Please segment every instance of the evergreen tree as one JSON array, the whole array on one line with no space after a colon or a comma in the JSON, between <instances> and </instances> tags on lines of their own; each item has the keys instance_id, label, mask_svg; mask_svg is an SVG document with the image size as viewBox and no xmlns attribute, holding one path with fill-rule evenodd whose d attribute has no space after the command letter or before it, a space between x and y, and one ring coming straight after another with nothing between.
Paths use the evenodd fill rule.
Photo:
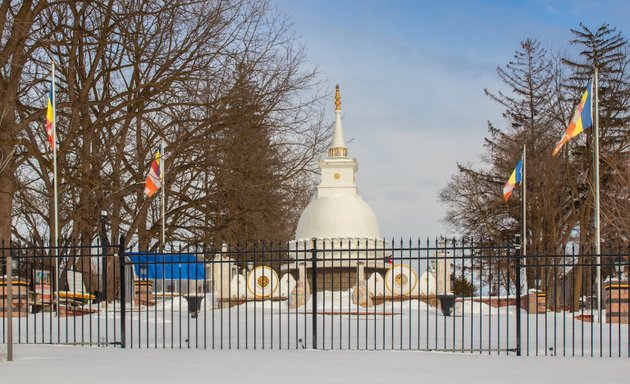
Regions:
<instances>
[{"instance_id":1,"label":"evergreen tree","mask_svg":"<svg viewBox=\"0 0 630 384\"><path fill-rule=\"evenodd\" d=\"M610 165L625 157L628 150L628 126L630 122L630 75L626 69L629 59L627 55L627 40L615 29L604 23L594 32L581 23L580 28L571 30L575 37L571 42L580 50L578 58L574 59L566 58L562 60L573 74L564 86L576 95L584 91L585 84L593 77L594 69L598 68L598 103L600 150L600 179L601 207L619 204L617 197L622 191L615 187L615 179L625 176ZM575 197L580 200L580 245L585 246L593 244L594 186L592 173L594 161L593 154L593 129L587 129L586 139L574 140L568 160L573 161L575 174L580 179L586 181L577 189L584 192ZM607 228L616 217L602 214L602 238L618 239L620 234L626 240L630 239L630 228L613 230Z\"/></svg>"},{"instance_id":2,"label":"evergreen tree","mask_svg":"<svg viewBox=\"0 0 630 384\"><path fill-rule=\"evenodd\" d=\"M490 123L483 156L484 167L476 168L459 165L459 170L440 194L441 201L448 206L446 221L463 234L476 238L487 237L496 243L508 240L521 229L520 187L505 205L501 198L501 188L517 163L523 143L527 145L527 218L528 272L530 282L534 270L542 281L542 288L558 300L559 286L549 286L564 271L555 267L557 260L548 257L537 259L533 256L561 252L569 241L579 241L581 252L586 253L593 244L593 176L592 128L567 144L558 156L551 158L552 149L564 133L595 66L599 69L599 109L601 166L600 170L601 200L603 224L602 239L630 239L630 220L625 218L630 207L627 191L628 173L628 134L630 90L626 69L628 63L627 44L621 33L605 24L593 32L584 25L572 32L575 38L571 43L580 49L577 59L550 57L536 40L525 40L512 61L496 71L508 90L493 93L486 91L487 95L504 107L505 127L497 127ZM574 272L574 308L583 288L589 291L594 278L589 272L578 267ZM513 270L499 263L494 268L504 271Z\"/></svg>"},{"instance_id":3,"label":"evergreen tree","mask_svg":"<svg viewBox=\"0 0 630 384\"><path fill-rule=\"evenodd\" d=\"M597 89L598 97L597 113L599 117L599 165L601 228L602 240L616 241L621 237L629 240L630 228L621 228L609 225L617 222L617 218L606 212L616 212L605 207L617 207L630 208L628 200L620 200L626 188L615 181L626 173L608 165L626 157L628 147L627 128L630 121L629 108L630 84L626 68L628 63L627 50L627 40L615 29L604 23L594 32L582 23L579 28L571 30L575 38L570 42L580 50L577 59L566 58L563 60L573 74L565 87L575 93L582 92L585 85L593 76L596 67L598 71ZM594 129L587 129L585 139L574 140L571 151L567 153L566 160L573 163L572 173L578 182L574 189L574 197L579 210L579 220L575 228L579 230L579 242L581 250L593 250L595 245L594 220L595 185L594 180ZM592 284L597 280L591 268L582 268L583 264L593 261L587 256L581 256L573 279L574 307L578 305L578 299L583 289L587 292L592 292ZM621 214L622 218L626 211Z\"/></svg>"},{"instance_id":4,"label":"evergreen tree","mask_svg":"<svg viewBox=\"0 0 630 384\"><path fill-rule=\"evenodd\" d=\"M227 95L222 127L218 138L217 165L214 170L214 189L213 193L216 209L213 218L213 230L215 240L233 243L260 240L289 240L292 229L286 226L285 207L291 203L283 191L283 182L279 168L281 164L278 158L277 147L272 141L270 124L266 115L267 110L256 84L248 79L249 73L241 67L231 92Z\"/></svg>"},{"instance_id":5,"label":"evergreen tree","mask_svg":"<svg viewBox=\"0 0 630 384\"><path fill-rule=\"evenodd\" d=\"M558 75L558 65L540 45L539 41L528 39L521 43L521 48L507 65L497 68L497 75L507 87L506 91L491 92L486 89L486 94L505 108L503 115L507 125L502 129L489 122L488 130L489 134L485 141L484 168L475 168L459 165L459 171L451 180L440 196L442 202L449 207L446 222L466 236L489 239L496 243L502 243L512 240L521 230L521 188L505 204L502 195L502 188L522 154L522 147L525 143L528 149L527 168L527 241L529 250L554 249L569 238L574 219L571 212L563 209L564 191L553 185L566 177L566 170L559 161L552 161L551 154L557 135L558 120L554 118L558 100L558 88L556 82ZM507 273L513 273L502 260L498 260L492 268Z\"/></svg>"},{"instance_id":6,"label":"evergreen tree","mask_svg":"<svg viewBox=\"0 0 630 384\"><path fill-rule=\"evenodd\" d=\"M502 187L521 156L523 143L528 145L528 212L531 217L528 233L529 246L540 248L557 246L556 236L548 236L550 227L554 227L553 231L560 233L566 238L567 225L563 223L567 218L557 223L557 212L549 212L551 201L557 197L545 185L546 181L559 178L564 169L558 169L558 164L550 161L550 154L560 126L554 119L558 91L556 86L557 66L536 40L529 39L524 41L511 62L497 69L498 75L509 91L485 92L490 98L504 106L505 128L499 128L492 123L488 125L489 136L485 140L485 152L481 157L487 167L478 169L460 165L458 173L440 195L441 199L449 208L446 222L466 236L491 238L496 241L507 241L520 231L521 208L519 190L504 204L502 197Z\"/></svg>"}]
</instances>

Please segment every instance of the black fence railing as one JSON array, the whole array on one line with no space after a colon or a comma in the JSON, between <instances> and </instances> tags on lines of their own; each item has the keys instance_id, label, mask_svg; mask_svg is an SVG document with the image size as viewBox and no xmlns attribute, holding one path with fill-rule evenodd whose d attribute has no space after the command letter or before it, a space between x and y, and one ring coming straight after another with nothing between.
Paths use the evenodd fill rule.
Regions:
<instances>
[{"instance_id":1,"label":"black fence railing","mask_svg":"<svg viewBox=\"0 0 630 384\"><path fill-rule=\"evenodd\" d=\"M568 248L560 252L530 251L523 257L518 246L447 240L425 241L389 241L346 239L291 242L281 245L266 243L239 245L180 247L165 253L140 252L118 246L84 245L67 242L56 248L11 244L0 248L2 272L10 254L13 264L12 302L8 302L7 275L0 282L1 342L7 342L7 305L13 308L13 343L45 344L117 345L129 348L277 349L368 350L416 350L528 355L595 356L630 356L628 293L628 249L624 248L605 249L598 256L589 250Z\"/></svg>"}]
</instances>

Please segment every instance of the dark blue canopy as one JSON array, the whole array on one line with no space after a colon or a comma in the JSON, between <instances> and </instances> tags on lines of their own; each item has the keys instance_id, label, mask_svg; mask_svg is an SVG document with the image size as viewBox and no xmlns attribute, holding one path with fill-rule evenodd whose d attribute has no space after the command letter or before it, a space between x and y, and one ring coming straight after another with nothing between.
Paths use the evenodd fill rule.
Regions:
<instances>
[{"instance_id":1,"label":"dark blue canopy","mask_svg":"<svg viewBox=\"0 0 630 384\"><path fill-rule=\"evenodd\" d=\"M134 269L139 278L154 279L159 280L163 279L186 280L201 280L205 279L205 270L203 262L199 262L194 254L164 254L143 252L127 253L133 264Z\"/></svg>"}]
</instances>

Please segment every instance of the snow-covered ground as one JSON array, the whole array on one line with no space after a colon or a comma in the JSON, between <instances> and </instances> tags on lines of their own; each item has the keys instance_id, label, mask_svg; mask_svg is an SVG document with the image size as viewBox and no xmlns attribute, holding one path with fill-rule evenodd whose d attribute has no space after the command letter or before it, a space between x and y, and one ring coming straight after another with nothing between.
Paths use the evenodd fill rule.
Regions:
<instances>
[{"instance_id":1,"label":"snow-covered ground","mask_svg":"<svg viewBox=\"0 0 630 384\"><path fill-rule=\"evenodd\" d=\"M369 308L353 306L348 292L328 292L318 295L317 338L317 349L334 350L411 350L492 352L496 354L514 353L516 346L516 307L493 308L487 305L469 301L455 307L456 316L443 316L440 311L417 300L382 304ZM152 307L127 307L126 326L126 343L129 348L265 349L301 349L313 347L311 302L297 310L288 308L287 302L253 302L230 308L216 308L210 296L205 301L198 318L190 318L185 300L180 298L169 300ZM521 310L522 331L521 344L524 355L628 356L630 349L627 325L582 322L575 313L552 312L529 315ZM100 312L84 316L56 318L47 313L14 320L14 338L16 343L63 344L103 344L120 342L120 305L111 305L107 308L99 307ZM4 320L0 319L1 343L5 338Z\"/></svg>"},{"instance_id":2,"label":"snow-covered ground","mask_svg":"<svg viewBox=\"0 0 630 384\"><path fill-rule=\"evenodd\" d=\"M341 383L468 383L508 383L512 384L525 383L628 383L628 360L616 359L526 357L418 352L294 351L236 351L133 349L63 346L20 345L15 348L15 359L13 363L0 362L0 382L13 384L46 382L70 384L127 383L272 383L276 384Z\"/></svg>"},{"instance_id":3,"label":"snow-covered ground","mask_svg":"<svg viewBox=\"0 0 630 384\"><path fill-rule=\"evenodd\" d=\"M456 316L443 316L439 310L415 300L363 308L352 305L348 292L326 293L318 295L318 351L312 351L312 327L311 302L297 310L288 308L286 302L253 302L230 308L216 308L209 296L196 319L190 317L185 300L177 299L149 307L127 307L126 326L127 349L111 344L120 341L120 307L112 305L91 315L59 318L43 313L14 320L15 363L0 363L0 383L29 383L44 380L63 383L118 383L198 381L202 382L341 383L441 382L490 383L496 382L525 383L558 381L576 383L628 383L627 359L630 348L627 325L582 322L572 313L521 314L523 357L515 357L517 316L515 307L492 308L484 304L468 302L456 307ZM6 338L6 319L0 319L3 334L0 342ZM602 354L611 358L578 357ZM88 346L98 343L110 343L107 347ZM83 346L46 344L83 344ZM533 357L538 354L556 357Z\"/></svg>"}]
</instances>

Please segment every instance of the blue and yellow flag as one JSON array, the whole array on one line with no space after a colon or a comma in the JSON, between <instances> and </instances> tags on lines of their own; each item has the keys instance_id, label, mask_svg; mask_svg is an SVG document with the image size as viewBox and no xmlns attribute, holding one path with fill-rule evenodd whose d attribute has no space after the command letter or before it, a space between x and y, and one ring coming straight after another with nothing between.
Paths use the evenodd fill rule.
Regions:
<instances>
[{"instance_id":1,"label":"blue and yellow flag","mask_svg":"<svg viewBox=\"0 0 630 384\"><path fill-rule=\"evenodd\" d=\"M522 183L523 161L524 160L520 159L510 177L507 181L503 189L503 193L504 199L507 202L515 186Z\"/></svg>"}]
</instances>

